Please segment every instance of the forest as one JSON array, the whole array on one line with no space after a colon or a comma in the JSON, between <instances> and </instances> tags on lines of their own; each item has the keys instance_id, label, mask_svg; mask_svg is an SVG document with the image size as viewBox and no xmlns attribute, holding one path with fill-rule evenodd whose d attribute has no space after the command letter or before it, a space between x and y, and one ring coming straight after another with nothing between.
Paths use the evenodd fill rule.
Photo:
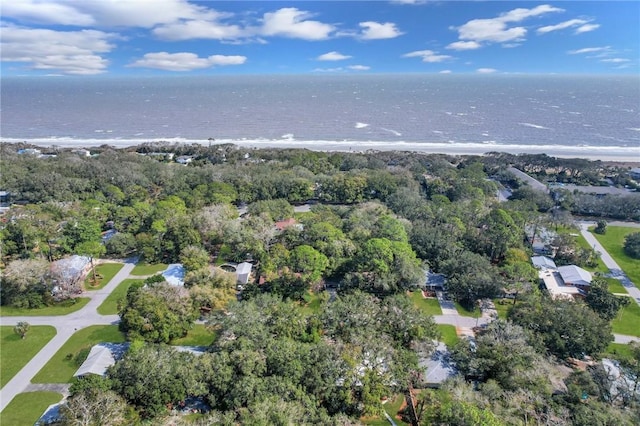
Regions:
<instances>
[{"instance_id":1,"label":"forest","mask_svg":"<svg viewBox=\"0 0 640 426\"><path fill-rule=\"evenodd\" d=\"M606 179L631 189L638 187L624 167L596 162L493 153L483 156L455 156L402 152L319 152L297 149L244 149L231 145L185 145L151 144L125 149L94 147L88 157L53 147L49 158L17 153L22 145L2 144L0 190L10 193L11 207L1 218L0 241L3 280L0 304L35 309L75 297L73 292L51 293L61 280L48 265L70 254L119 259L136 256L147 262L182 263L187 270L184 287L170 286L157 276L131 287L119 305L120 327L130 342L130 350L105 376L77 380L63 411L63 424L99 424L108 412L111 425L188 422L171 416L172 408L189 398L203 399L211 410L187 424L320 424L351 425L382 414L384 398L414 391L416 412L402 419L410 424L437 425L631 425L640 423L640 347L631 345L630 356L620 357L621 370L636 388L613 392L611 379L598 362L583 370L567 368L567 359L601 359L613 339L610 322L625 301L609 292L605 279L596 278L590 295L582 301L553 300L538 286L538 274L531 264L531 234L543 229L555 230L556 262L581 266L597 263L599 254L570 237L575 213L599 218L640 220L640 193L603 197L573 193L543 193L532 189L507 170L510 165L549 181L597 184ZM419 309L407 295L424 287L426 270L445 275L448 296L471 311L483 300L513 295L505 315L476 330L475 341L461 340L449 350L458 374L435 389L426 389L421 361L430 356L441 334L432 317ZM167 343L186 334L200 318L216 337L202 355L174 351ZM226 262L250 262L256 279L238 291L234 277L209 266ZM173 157L188 156L188 165L173 161ZM505 188L511 195L506 201L497 195ZM102 244L102 236L111 230L115 234ZM319 301L312 309L308 301L311 295Z\"/></svg>"}]
</instances>

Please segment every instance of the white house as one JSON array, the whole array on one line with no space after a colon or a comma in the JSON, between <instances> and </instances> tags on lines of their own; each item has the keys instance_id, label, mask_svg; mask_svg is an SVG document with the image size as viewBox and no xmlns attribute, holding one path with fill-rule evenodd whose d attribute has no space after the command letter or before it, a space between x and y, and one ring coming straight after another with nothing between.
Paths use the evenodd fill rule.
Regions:
<instances>
[{"instance_id":1,"label":"white house","mask_svg":"<svg viewBox=\"0 0 640 426\"><path fill-rule=\"evenodd\" d=\"M532 256L531 259L533 266L537 269L543 270L548 269L554 269L554 271L557 267L555 263L551 258L544 256Z\"/></svg>"},{"instance_id":2,"label":"white house","mask_svg":"<svg viewBox=\"0 0 640 426\"><path fill-rule=\"evenodd\" d=\"M575 265L567 265L558 267L557 269L563 280L565 285L570 285L579 287L583 287L590 286L592 279L591 274L587 271Z\"/></svg>"}]
</instances>

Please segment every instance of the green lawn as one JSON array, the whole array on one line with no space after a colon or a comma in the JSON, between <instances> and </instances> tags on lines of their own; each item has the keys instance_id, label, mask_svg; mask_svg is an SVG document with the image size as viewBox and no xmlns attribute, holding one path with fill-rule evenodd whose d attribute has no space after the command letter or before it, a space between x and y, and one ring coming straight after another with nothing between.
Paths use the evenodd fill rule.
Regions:
<instances>
[{"instance_id":1,"label":"green lawn","mask_svg":"<svg viewBox=\"0 0 640 426\"><path fill-rule=\"evenodd\" d=\"M421 291L415 291L410 293L410 297L414 305L423 312L427 315L431 316L436 315L442 315L442 311L438 301L436 298L424 298Z\"/></svg>"},{"instance_id":2,"label":"green lawn","mask_svg":"<svg viewBox=\"0 0 640 426\"><path fill-rule=\"evenodd\" d=\"M180 346L210 346L215 338L215 333L206 329L205 325L201 324L195 324L193 330L192 328L184 338L174 339L171 343L171 345Z\"/></svg>"},{"instance_id":3,"label":"green lawn","mask_svg":"<svg viewBox=\"0 0 640 426\"><path fill-rule=\"evenodd\" d=\"M15 334L13 330L14 326L2 326L0 329L0 388L5 386L7 382L31 360L46 344L50 340L55 336L56 332L55 328L51 326L31 326L25 339L21 339L19 335Z\"/></svg>"},{"instance_id":4,"label":"green lawn","mask_svg":"<svg viewBox=\"0 0 640 426\"><path fill-rule=\"evenodd\" d=\"M438 324L437 327L441 334L441 340L449 349L453 348L459 340L459 336L458 338L456 331L456 327L452 325L442 324Z\"/></svg>"},{"instance_id":5,"label":"green lawn","mask_svg":"<svg viewBox=\"0 0 640 426\"><path fill-rule=\"evenodd\" d=\"M96 266L96 276L98 280L97 286L93 284L93 273L90 271L85 280L84 286L86 290L98 290L103 288L122 268L125 265L121 263L104 263Z\"/></svg>"},{"instance_id":6,"label":"green lawn","mask_svg":"<svg viewBox=\"0 0 640 426\"><path fill-rule=\"evenodd\" d=\"M624 358L631 358L632 354L630 349L629 344L612 343L608 346L605 356L606 357L612 357L617 359Z\"/></svg>"},{"instance_id":7,"label":"green lawn","mask_svg":"<svg viewBox=\"0 0 640 426\"><path fill-rule=\"evenodd\" d=\"M600 257L598 257L597 262L597 266L595 267L583 266L583 268L593 273L597 272L608 273L609 271ZM580 247L591 250L593 249L593 246L589 244L581 233L577 233L577 236L574 237Z\"/></svg>"},{"instance_id":8,"label":"green lawn","mask_svg":"<svg viewBox=\"0 0 640 426\"><path fill-rule=\"evenodd\" d=\"M494 305L497 312L499 318L504 319L508 318L507 317L507 312L510 307L513 306L513 301L510 299L505 299L495 298L497 299L493 299Z\"/></svg>"},{"instance_id":9,"label":"green lawn","mask_svg":"<svg viewBox=\"0 0 640 426\"><path fill-rule=\"evenodd\" d=\"M456 308L459 314L459 315L467 317L475 318L479 318L481 316L482 312L476 307L475 306L473 311L471 311L467 310L467 309L457 302L454 302Z\"/></svg>"},{"instance_id":10,"label":"green lawn","mask_svg":"<svg viewBox=\"0 0 640 426\"><path fill-rule=\"evenodd\" d=\"M0 306L0 316L60 316L75 312L83 308L88 303L90 299L85 297L79 297L81 298L70 299L59 303L55 305L36 309L18 308L7 306Z\"/></svg>"},{"instance_id":11,"label":"green lawn","mask_svg":"<svg viewBox=\"0 0 640 426\"><path fill-rule=\"evenodd\" d=\"M640 306L632 300L631 303L625 307L621 309L616 318L612 322L613 333L629 335L640 337Z\"/></svg>"},{"instance_id":12,"label":"green lawn","mask_svg":"<svg viewBox=\"0 0 640 426\"><path fill-rule=\"evenodd\" d=\"M401 394L396 394L388 401L383 405L384 410L392 417L397 425L405 426L410 424L404 422L400 420L395 417L397 414L404 401L404 396ZM372 426L389 426L390 424L386 418L381 417L379 418L366 418L360 419L364 424Z\"/></svg>"},{"instance_id":13,"label":"green lawn","mask_svg":"<svg viewBox=\"0 0 640 426\"><path fill-rule=\"evenodd\" d=\"M635 285L640 287L640 260L631 258L624 252L623 247L625 236L632 233L640 232L640 228L622 227L608 226L605 235L593 234L595 237L621 268Z\"/></svg>"},{"instance_id":14,"label":"green lawn","mask_svg":"<svg viewBox=\"0 0 640 426\"><path fill-rule=\"evenodd\" d=\"M132 271L130 275L143 276L152 275L162 271L166 270L168 265L162 263L156 264L150 264L142 262L136 265Z\"/></svg>"},{"instance_id":15,"label":"green lawn","mask_svg":"<svg viewBox=\"0 0 640 426\"><path fill-rule=\"evenodd\" d=\"M97 312L102 315L112 315L118 313L118 304L119 300L124 299L130 286L136 282L142 282L145 280L137 279L125 279L114 289L104 301L97 309Z\"/></svg>"},{"instance_id":16,"label":"green lawn","mask_svg":"<svg viewBox=\"0 0 640 426\"><path fill-rule=\"evenodd\" d=\"M57 403L62 400L62 395L55 392L44 391L19 393L6 407L0 414L0 424L9 426L33 426L35 422L39 419L49 405Z\"/></svg>"},{"instance_id":17,"label":"green lawn","mask_svg":"<svg viewBox=\"0 0 640 426\"><path fill-rule=\"evenodd\" d=\"M79 366L75 364L73 359L82 349L89 348L94 345L101 342L112 342L116 343L125 341L124 335L118 329L118 325L94 325L76 332L36 375L32 381L34 383L69 383L73 377Z\"/></svg>"},{"instance_id":18,"label":"green lawn","mask_svg":"<svg viewBox=\"0 0 640 426\"><path fill-rule=\"evenodd\" d=\"M614 278L605 278L605 279L609 285L608 288L610 292L615 293L619 293L628 294L628 293L625 287L621 284L620 280L618 280Z\"/></svg>"}]
</instances>

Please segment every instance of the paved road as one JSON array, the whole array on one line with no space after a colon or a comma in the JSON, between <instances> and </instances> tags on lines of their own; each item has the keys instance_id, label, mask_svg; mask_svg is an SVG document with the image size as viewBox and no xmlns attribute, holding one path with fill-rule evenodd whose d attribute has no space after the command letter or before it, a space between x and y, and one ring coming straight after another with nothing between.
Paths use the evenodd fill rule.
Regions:
<instances>
[{"instance_id":1,"label":"paved road","mask_svg":"<svg viewBox=\"0 0 640 426\"><path fill-rule=\"evenodd\" d=\"M581 233L585 239L594 249L600 253L602 261L610 271L613 277L619 279L631 297L640 305L640 290L629 280L620 267L599 242L592 233L588 231L588 227L594 224L593 222L579 222L580 229ZM625 223L624 226L630 225Z\"/></svg>"},{"instance_id":2,"label":"paved road","mask_svg":"<svg viewBox=\"0 0 640 426\"><path fill-rule=\"evenodd\" d=\"M624 335L618 334L614 334L614 343L628 344L629 343L633 341L640 342L640 338L639 337Z\"/></svg>"},{"instance_id":3,"label":"paved road","mask_svg":"<svg viewBox=\"0 0 640 426\"><path fill-rule=\"evenodd\" d=\"M88 304L78 311L65 316L15 317L0 317L1 325L14 325L20 321L26 321L33 325L48 325L56 327L56 334L0 391L0 411L2 411L17 394L26 390L34 377L51 358L77 330L93 325L103 325L114 324L119 321L118 315L100 316L96 310L113 290L125 279L129 276L135 265L135 259L128 259L123 267L103 289L86 293L83 295L91 298Z\"/></svg>"}]
</instances>

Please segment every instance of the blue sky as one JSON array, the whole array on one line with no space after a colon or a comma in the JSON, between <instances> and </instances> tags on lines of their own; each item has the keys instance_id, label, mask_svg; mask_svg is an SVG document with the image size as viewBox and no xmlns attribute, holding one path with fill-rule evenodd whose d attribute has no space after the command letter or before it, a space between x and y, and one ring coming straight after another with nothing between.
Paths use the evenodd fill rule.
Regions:
<instances>
[{"instance_id":1,"label":"blue sky","mask_svg":"<svg viewBox=\"0 0 640 426\"><path fill-rule=\"evenodd\" d=\"M639 70L640 35L640 1L588 1L523 2L509 1L422 1L418 0L360 1L236 2L171 0L3 0L0 14L2 75L98 75L332 73L546 73L637 74Z\"/></svg>"}]
</instances>

